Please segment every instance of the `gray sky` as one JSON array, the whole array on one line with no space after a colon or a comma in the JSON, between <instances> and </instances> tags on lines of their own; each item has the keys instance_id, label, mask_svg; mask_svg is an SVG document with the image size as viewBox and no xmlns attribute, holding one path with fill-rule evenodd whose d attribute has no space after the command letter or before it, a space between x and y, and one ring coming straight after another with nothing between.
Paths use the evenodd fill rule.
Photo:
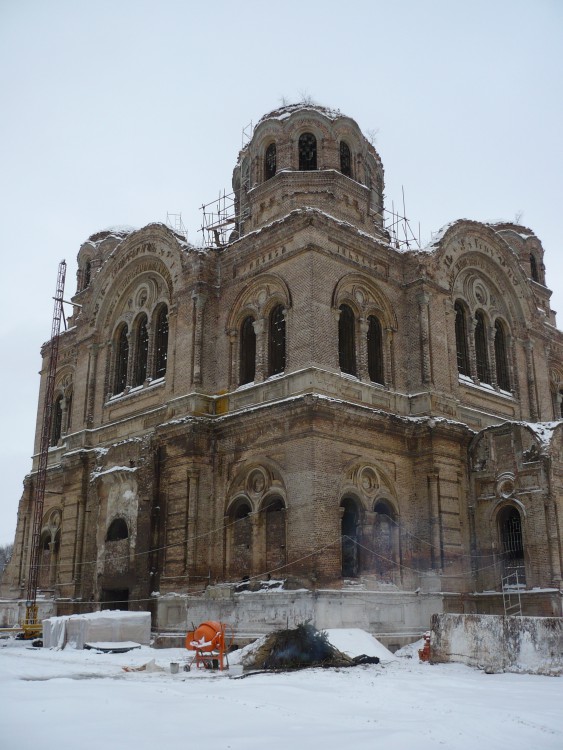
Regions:
<instances>
[{"instance_id":1,"label":"gray sky","mask_svg":"<svg viewBox=\"0 0 563 750\"><path fill-rule=\"evenodd\" d=\"M65 257L68 264L66 298L75 292L76 255L80 245L91 233L119 223L139 227L180 211L192 242L199 241L200 207L229 187L244 128L281 103L309 96L354 118L364 131L377 131L375 144L385 167L387 209L401 202L404 185L407 215L425 241L444 224L458 218L492 221L519 219L536 232L543 244L553 308L563 313L563 257L561 245L561 204L563 197L563 3L559 0L417 0L301 0L194 3L169 0L95 0L0 0L0 220L4 271L0 279L4 313L0 329L3 365L0 374L4 402L0 451L0 544L12 541L23 477L30 470L39 381L40 345L49 337L58 262Z\"/></svg>"}]
</instances>

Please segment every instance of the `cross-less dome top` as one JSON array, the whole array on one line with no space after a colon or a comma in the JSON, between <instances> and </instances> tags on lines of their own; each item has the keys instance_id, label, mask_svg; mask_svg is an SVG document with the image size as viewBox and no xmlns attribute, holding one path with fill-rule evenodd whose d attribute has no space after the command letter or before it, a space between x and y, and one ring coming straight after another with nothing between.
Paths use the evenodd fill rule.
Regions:
<instances>
[{"instance_id":1,"label":"cross-less dome top","mask_svg":"<svg viewBox=\"0 0 563 750\"><path fill-rule=\"evenodd\" d=\"M357 225L364 231L378 235L382 230L383 195L384 179L381 159L372 145L364 136L356 122L339 111L318 105L304 102L282 106L263 116L254 129L251 140L241 151L233 175L233 182L239 235L245 234L298 208L318 208L339 218Z\"/></svg>"}]
</instances>

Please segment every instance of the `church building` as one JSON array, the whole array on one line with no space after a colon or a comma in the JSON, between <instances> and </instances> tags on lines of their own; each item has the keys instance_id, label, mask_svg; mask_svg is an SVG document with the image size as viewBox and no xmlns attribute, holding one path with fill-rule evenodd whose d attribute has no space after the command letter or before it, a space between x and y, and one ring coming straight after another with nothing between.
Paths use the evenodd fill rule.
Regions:
<instances>
[{"instance_id":1,"label":"church building","mask_svg":"<svg viewBox=\"0 0 563 750\"><path fill-rule=\"evenodd\" d=\"M448 224L425 249L398 239L384 210L384 169L379 155L352 118L315 104L284 105L259 120L233 171L233 201L208 222L205 243L197 248L171 227L157 222L138 230L117 228L94 233L79 249L77 285L68 329L60 334L40 556L41 611L46 615L85 612L105 607L151 611L156 632L181 632L201 618L229 620L240 632L257 633L312 618L319 627L360 626L391 644L400 644L427 629L432 612L505 613L510 605L529 615L561 616L563 501L563 339L550 306L542 244L531 229L512 223L487 224L461 219ZM25 605L39 444L51 342L42 348L43 364L33 467L24 481L13 554L2 581L2 608Z\"/></svg>"}]
</instances>

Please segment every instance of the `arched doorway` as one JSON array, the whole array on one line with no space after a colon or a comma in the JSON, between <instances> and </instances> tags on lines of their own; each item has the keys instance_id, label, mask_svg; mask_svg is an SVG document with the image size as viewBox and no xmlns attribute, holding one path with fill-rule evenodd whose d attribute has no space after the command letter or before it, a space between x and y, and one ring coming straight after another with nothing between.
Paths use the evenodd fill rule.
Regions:
<instances>
[{"instance_id":1,"label":"arched doorway","mask_svg":"<svg viewBox=\"0 0 563 750\"><path fill-rule=\"evenodd\" d=\"M341 536L342 558L342 577L354 577L358 575L359 571L360 561L358 541L359 513L356 501L350 498L344 498L340 505L341 519Z\"/></svg>"},{"instance_id":2,"label":"arched doorway","mask_svg":"<svg viewBox=\"0 0 563 750\"><path fill-rule=\"evenodd\" d=\"M523 537L522 522L520 513L516 507L511 505L503 508L500 512L498 518L498 528L503 570L503 576L517 576L518 583L525 583L526 579L525 568L525 561Z\"/></svg>"}]
</instances>

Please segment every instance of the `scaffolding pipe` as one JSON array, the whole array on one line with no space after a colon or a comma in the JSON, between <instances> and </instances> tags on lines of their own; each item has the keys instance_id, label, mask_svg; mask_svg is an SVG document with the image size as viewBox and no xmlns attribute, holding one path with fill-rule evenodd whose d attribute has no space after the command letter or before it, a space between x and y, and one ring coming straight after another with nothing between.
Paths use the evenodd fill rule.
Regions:
<instances>
[{"instance_id":1,"label":"scaffolding pipe","mask_svg":"<svg viewBox=\"0 0 563 750\"><path fill-rule=\"evenodd\" d=\"M66 273L66 264L64 260L59 263L51 333L48 371L44 398L38 468L33 495L33 523L30 559L27 588L26 616L23 628L25 637L30 638L34 637L41 632L41 624L38 620L38 608L36 603L40 562L40 544L46 481L48 456L50 443L53 412L53 403L55 380L57 365L61 320L63 313L63 298Z\"/></svg>"}]
</instances>

